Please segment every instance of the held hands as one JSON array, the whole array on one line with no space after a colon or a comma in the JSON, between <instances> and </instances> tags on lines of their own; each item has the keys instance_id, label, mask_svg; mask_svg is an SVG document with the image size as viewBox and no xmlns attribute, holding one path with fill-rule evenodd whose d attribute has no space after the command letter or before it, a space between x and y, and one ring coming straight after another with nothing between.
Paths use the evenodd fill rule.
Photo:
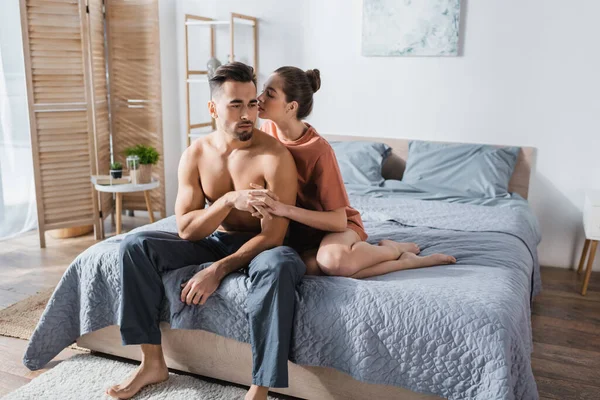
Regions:
<instances>
[{"instance_id":1,"label":"held hands","mask_svg":"<svg viewBox=\"0 0 600 400\"><path fill-rule=\"evenodd\" d=\"M250 185L256 190L250 190L249 197L249 204L258 210L252 214L255 217L272 219L272 215L283 217L285 217L287 206L279 201L279 197L271 191L262 187L262 186L251 183Z\"/></svg>"},{"instance_id":2,"label":"held hands","mask_svg":"<svg viewBox=\"0 0 600 400\"><path fill-rule=\"evenodd\" d=\"M260 215L260 218L264 218L271 219L271 215L260 205L251 205L251 199L250 194L256 190L238 190L231 192L227 193L226 197L226 201L229 206L235 209L251 213L253 216Z\"/></svg>"},{"instance_id":3,"label":"held hands","mask_svg":"<svg viewBox=\"0 0 600 400\"><path fill-rule=\"evenodd\" d=\"M216 269L211 266L204 269L195 274L190 280L182 284L181 301L189 305L204 305L209 296L217 289L220 284L220 280L216 273Z\"/></svg>"}]
</instances>

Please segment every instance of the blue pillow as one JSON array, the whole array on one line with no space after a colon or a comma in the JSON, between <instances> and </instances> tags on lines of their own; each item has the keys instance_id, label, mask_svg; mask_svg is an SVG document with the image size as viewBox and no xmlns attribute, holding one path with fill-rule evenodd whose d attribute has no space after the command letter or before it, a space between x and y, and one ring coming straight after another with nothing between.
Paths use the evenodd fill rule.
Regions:
<instances>
[{"instance_id":1,"label":"blue pillow","mask_svg":"<svg viewBox=\"0 0 600 400\"><path fill-rule=\"evenodd\" d=\"M345 184L358 184L376 186L380 186L384 181L382 174L382 167L384 159L391 153L391 148L384 143L360 141L347 141L345 142L330 142L336 156L341 172L343 180Z\"/></svg>"},{"instance_id":2,"label":"blue pillow","mask_svg":"<svg viewBox=\"0 0 600 400\"><path fill-rule=\"evenodd\" d=\"M487 145L463 144L448 144L417 141L410 141L406 167L402 181L412 185L424 184L435 187L445 188L474 197L499 197L508 194L508 185L514 170L520 149L519 147L507 147L499 148Z\"/></svg>"}]
</instances>

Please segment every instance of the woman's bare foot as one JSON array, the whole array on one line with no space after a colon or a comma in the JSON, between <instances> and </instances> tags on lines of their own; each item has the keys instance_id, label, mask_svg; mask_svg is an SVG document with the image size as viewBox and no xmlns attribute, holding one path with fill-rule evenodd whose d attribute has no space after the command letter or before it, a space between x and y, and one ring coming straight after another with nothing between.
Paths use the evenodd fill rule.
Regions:
<instances>
[{"instance_id":1,"label":"woman's bare foot","mask_svg":"<svg viewBox=\"0 0 600 400\"><path fill-rule=\"evenodd\" d=\"M398 255L397 259L399 259L403 253L419 254L420 250L419 246L415 243L396 242L391 240L382 240L379 242L379 246L386 246L391 247L398 251Z\"/></svg>"},{"instance_id":2,"label":"woman's bare foot","mask_svg":"<svg viewBox=\"0 0 600 400\"><path fill-rule=\"evenodd\" d=\"M455 257L439 253L426 256L417 256L416 254L409 252L405 252L400 256L399 260L404 262L406 267L402 269L408 269L426 267L441 265L453 264L457 262Z\"/></svg>"},{"instance_id":3,"label":"woman's bare foot","mask_svg":"<svg viewBox=\"0 0 600 400\"><path fill-rule=\"evenodd\" d=\"M142 388L148 385L163 382L168 379L168 369L164 361L159 362L147 363L143 362L137 370L123 383L113 386L106 390L106 394L107 394L114 398L123 399L129 399L139 392Z\"/></svg>"},{"instance_id":4,"label":"woman's bare foot","mask_svg":"<svg viewBox=\"0 0 600 400\"><path fill-rule=\"evenodd\" d=\"M267 400L268 392L269 387L258 386L256 385L252 385L247 393L245 397L245 400Z\"/></svg>"}]
</instances>

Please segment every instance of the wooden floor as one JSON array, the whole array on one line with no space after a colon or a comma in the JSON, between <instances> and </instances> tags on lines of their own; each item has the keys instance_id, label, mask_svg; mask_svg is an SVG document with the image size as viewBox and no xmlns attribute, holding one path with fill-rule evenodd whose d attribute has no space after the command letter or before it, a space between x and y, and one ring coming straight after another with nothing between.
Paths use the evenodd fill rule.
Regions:
<instances>
[{"instance_id":1,"label":"wooden floor","mask_svg":"<svg viewBox=\"0 0 600 400\"><path fill-rule=\"evenodd\" d=\"M534 300L532 323L534 344L532 363L541 398L556 399L600 399L600 272L593 272L589 284L586 297L580 295L582 277L575 272L563 269L542 267L543 292Z\"/></svg>"},{"instance_id":2,"label":"wooden floor","mask_svg":"<svg viewBox=\"0 0 600 400\"><path fill-rule=\"evenodd\" d=\"M0 309L17 302L45 289L55 287L65 270L78 254L96 242L92 233L78 238L60 239L54 239L50 233L46 233L46 249L39 249L39 236L37 231L32 231L13 239L0 242ZM147 217L137 216L137 211L135 217L123 216L122 223L124 232L145 224L149 222ZM105 221L105 230L107 238L115 234L109 217Z\"/></svg>"},{"instance_id":3,"label":"wooden floor","mask_svg":"<svg viewBox=\"0 0 600 400\"><path fill-rule=\"evenodd\" d=\"M583 297L579 295L581 278L573 271L563 269L542 267L543 292L534 301L532 322L534 343L532 363L541 399L600 399L600 272L592 273L587 296ZM79 253L95 242L91 235L78 238L57 240L47 236L47 249L39 249L37 232L32 232L10 241L0 242L0 309L25 298L41 290L55 286L70 263ZM27 341L0 336L0 397L21 386L46 370L31 372L22 365L21 360ZM124 231L146 223L148 219L140 217L123 217ZM74 350L66 349L48 366L47 370L75 354Z\"/></svg>"}]
</instances>

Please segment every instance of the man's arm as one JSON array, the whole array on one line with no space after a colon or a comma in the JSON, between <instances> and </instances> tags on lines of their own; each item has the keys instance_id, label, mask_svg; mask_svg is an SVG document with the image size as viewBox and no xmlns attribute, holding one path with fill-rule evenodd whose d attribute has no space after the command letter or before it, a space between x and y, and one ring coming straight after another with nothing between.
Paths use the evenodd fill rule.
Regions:
<instances>
[{"instance_id":1,"label":"man's arm","mask_svg":"<svg viewBox=\"0 0 600 400\"><path fill-rule=\"evenodd\" d=\"M231 255L220 260L214 264L217 275L220 279L244 266L248 265L252 259L265 250L282 245L286 234L289 222L287 218L279 217L261 218L261 233L251 239L242 246L238 251ZM297 172L293 158L287 150L283 150L281 155L276 159L276 162L268 163L268 169L265 173L266 187L279 196L281 202L288 204L295 204L297 192Z\"/></svg>"},{"instance_id":2,"label":"man's arm","mask_svg":"<svg viewBox=\"0 0 600 400\"><path fill-rule=\"evenodd\" d=\"M200 240L212 234L229 214L233 206L228 200L228 196L223 196L213 203L209 208L205 209L205 197L201 187L200 176L198 170L197 161L201 151L194 147L188 147L182 155L179 166L178 173L178 192L176 200L175 209L176 218L179 236L184 239L189 240Z\"/></svg>"},{"instance_id":3,"label":"man's arm","mask_svg":"<svg viewBox=\"0 0 600 400\"><path fill-rule=\"evenodd\" d=\"M283 244L289 222L287 218L279 217L261 219L261 233L249 240L234 253L214 263L197 274L189 281L182 285L181 301L189 304L204 304L206 300L218 287L222 279L230 273L239 269L249 264L251 260L263 251ZM284 150L281 155L274 156L274 162L267 162L268 169L265 173L266 187L278 195L282 203L295 205L297 189L297 173L294 161L288 151Z\"/></svg>"}]
</instances>

